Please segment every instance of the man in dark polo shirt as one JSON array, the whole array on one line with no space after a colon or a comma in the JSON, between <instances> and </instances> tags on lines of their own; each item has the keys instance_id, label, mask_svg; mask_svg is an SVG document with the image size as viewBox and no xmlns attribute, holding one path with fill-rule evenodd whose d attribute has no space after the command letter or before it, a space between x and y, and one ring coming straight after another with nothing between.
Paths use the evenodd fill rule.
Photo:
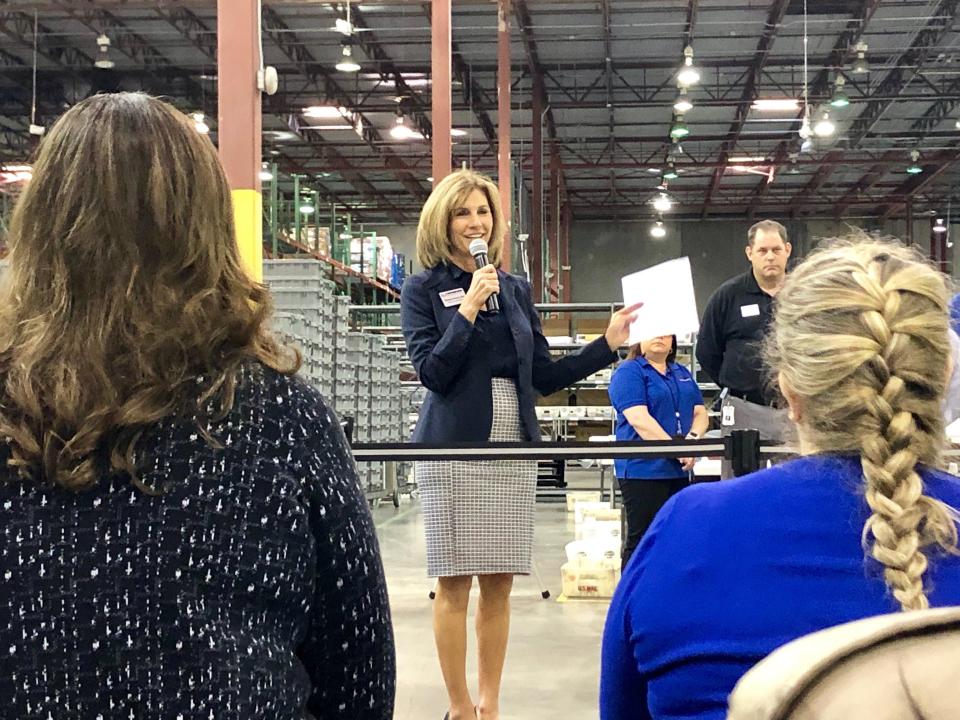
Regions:
<instances>
[{"instance_id":1,"label":"man in dark polo shirt","mask_svg":"<svg viewBox=\"0 0 960 720\"><path fill-rule=\"evenodd\" d=\"M787 263L792 250L785 226L772 220L761 220L748 230L747 257L751 264L750 270L725 282L711 296L704 313L698 337L696 355L702 369L722 387L728 388L730 395L758 404L771 404L774 395L766 387L766 375L761 358L761 345L771 320L774 299L785 279Z\"/></svg>"}]
</instances>

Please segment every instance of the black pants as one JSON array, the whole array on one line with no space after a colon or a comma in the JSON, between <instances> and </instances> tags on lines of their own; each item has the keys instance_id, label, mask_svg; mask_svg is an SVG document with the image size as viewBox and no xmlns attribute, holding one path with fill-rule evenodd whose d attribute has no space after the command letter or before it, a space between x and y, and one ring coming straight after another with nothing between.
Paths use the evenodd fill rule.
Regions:
<instances>
[{"instance_id":1,"label":"black pants","mask_svg":"<svg viewBox=\"0 0 960 720\"><path fill-rule=\"evenodd\" d=\"M631 479L626 480L618 478L618 483L621 491L623 503L623 515L627 530L623 533L622 568L625 568L630 557L658 512L671 496L688 486L689 482L687 477L677 479L657 480Z\"/></svg>"}]
</instances>

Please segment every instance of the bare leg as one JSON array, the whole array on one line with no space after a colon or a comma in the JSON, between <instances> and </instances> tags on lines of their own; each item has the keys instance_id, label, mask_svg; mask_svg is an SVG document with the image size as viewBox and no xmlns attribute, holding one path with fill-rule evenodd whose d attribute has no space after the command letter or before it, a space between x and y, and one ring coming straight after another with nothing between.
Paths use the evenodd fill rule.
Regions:
<instances>
[{"instance_id":1,"label":"bare leg","mask_svg":"<svg viewBox=\"0 0 960 720\"><path fill-rule=\"evenodd\" d=\"M467 614L470 590L472 585L472 576L438 577L438 586L433 609L433 621L435 640L442 673L449 699L450 709L450 720L466 720L474 718L473 702L466 681Z\"/></svg>"},{"instance_id":2,"label":"bare leg","mask_svg":"<svg viewBox=\"0 0 960 720\"><path fill-rule=\"evenodd\" d=\"M508 640L510 620L510 597L513 581L513 574L478 575L481 594L476 619L479 656L479 686L480 694L479 717L485 720L498 720L500 687Z\"/></svg>"}]
</instances>

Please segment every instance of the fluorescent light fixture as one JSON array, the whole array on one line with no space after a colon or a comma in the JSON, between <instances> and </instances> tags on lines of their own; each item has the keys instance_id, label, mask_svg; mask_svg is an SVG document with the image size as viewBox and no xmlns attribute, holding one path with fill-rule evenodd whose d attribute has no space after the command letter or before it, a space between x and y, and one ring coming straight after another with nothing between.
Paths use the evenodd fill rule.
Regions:
<instances>
[{"instance_id":1,"label":"fluorescent light fixture","mask_svg":"<svg viewBox=\"0 0 960 720\"><path fill-rule=\"evenodd\" d=\"M274 176L269 167L267 163L262 163L261 169L259 173L259 179L265 182L273 180Z\"/></svg>"},{"instance_id":2,"label":"fluorescent light fixture","mask_svg":"<svg viewBox=\"0 0 960 720\"><path fill-rule=\"evenodd\" d=\"M694 106L687 96L686 88L681 87L673 106L675 112L682 114L692 110Z\"/></svg>"},{"instance_id":3,"label":"fluorescent light fixture","mask_svg":"<svg viewBox=\"0 0 960 720\"><path fill-rule=\"evenodd\" d=\"M340 61L334 66L338 71L345 72L358 72L362 67L352 58L352 50L350 44L345 41L342 45L342 56Z\"/></svg>"},{"instance_id":4,"label":"fluorescent light fixture","mask_svg":"<svg viewBox=\"0 0 960 720\"><path fill-rule=\"evenodd\" d=\"M670 133L670 137L676 140L686 138L691 132L683 120L682 116L678 116L671 127Z\"/></svg>"},{"instance_id":5,"label":"fluorescent light fixture","mask_svg":"<svg viewBox=\"0 0 960 720\"><path fill-rule=\"evenodd\" d=\"M653 238L660 239L664 238L667 233L662 221L657 221L650 229L650 234Z\"/></svg>"},{"instance_id":6,"label":"fluorescent light fixture","mask_svg":"<svg viewBox=\"0 0 960 720\"><path fill-rule=\"evenodd\" d=\"M301 130L328 131L351 131L355 130L354 126L349 124L328 124L318 125L305 124L298 127Z\"/></svg>"},{"instance_id":7,"label":"fluorescent light fixture","mask_svg":"<svg viewBox=\"0 0 960 720\"><path fill-rule=\"evenodd\" d=\"M764 156L732 156L728 158L728 162L735 163L757 163L764 162L768 159Z\"/></svg>"},{"instance_id":8,"label":"fluorescent light fixture","mask_svg":"<svg viewBox=\"0 0 960 720\"><path fill-rule=\"evenodd\" d=\"M919 174L923 172L923 168L918 164L919 158L919 151L913 150L911 153L911 163L905 170L907 174L915 175Z\"/></svg>"},{"instance_id":9,"label":"fluorescent light fixture","mask_svg":"<svg viewBox=\"0 0 960 720\"><path fill-rule=\"evenodd\" d=\"M677 81L681 86L688 87L699 82L701 77L697 68L693 66L693 47L688 45L684 50L684 58L683 65L677 76Z\"/></svg>"},{"instance_id":10,"label":"fluorescent light fixture","mask_svg":"<svg viewBox=\"0 0 960 720\"><path fill-rule=\"evenodd\" d=\"M460 137L465 136L469 133L465 130L457 128L452 128L450 132L451 132L451 136L456 137Z\"/></svg>"},{"instance_id":11,"label":"fluorescent light fixture","mask_svg":"<svg viewBox=\"0 0 960 720\"><path fill-rule=\"evenodd\" d=\"M397 116L395 125L391 128L390 133L391 137L398 140L415 139L421 139L423 138L422 134L410 128L406 125L404 116L402 114Z\"/></svg>"},{"instance_id":12,"label":"fluorescent light fixture","mask_svg":"<svg viewBox=\"0 0 960 720\"><path fill-rule=\"evenodd\" d=\"M813 128L814 135L821 138L832 136L836 132L836 127L830 118L828 111L824 111L821 117Z\"/></svg>"},{"instance_id":13,"label":"fluorescent light fixture","mask_svg":"<svg viewBox=\"0 0 960 720\"><path fill-rule=\"evenodd\" d=\"M434 178L433 176L429 176L426 178L428 182L432 183L434 182Z\"/></svg>"},{"instance_id":14,"label":"fluorescent light fixture","mask_svg":"<svg viewBox=\"0 0 960 720\"><path fill-rule=\"evenodd\" d=\"M661 213L668 212L672 209L672 203L668 196L662 193L653 200L653 205L654 209Z\"/></svg>"},{"instance_id":15,"label":"fluorescent light fixture","mask_svg":"<svg viewBox=\"0 0 960 720\"><path fill-rule=\"evenodd\" d=\"M937 218L934 227L932 228L933 232L938 233L943 233L947 232L947 229L942 218Z\"/></svg>"},{"instance_id":16,"label":"fluorescent light fixture","mask_svg":"<svg viewBox=\"0 0 960 720\"><path fill-rule=\"evenodd\" d=\"M408 139L410 136L410 129L406 127L405 120L403 115L398 115L396 118L396 122L393 128L391 128L390 135L396 139Z\"/></svg>"},{"instance_id":17,"label":"fluorescent light fixture","mask_svg":"<svg viewBox=\"0 0 960 720\"><path fill-rule=\"evenodd\" d=\"M109 51L111 42L108 36L104 34L100 34L97 38L96 42L98 46L98 53L93 65L100 69L109 69L113 68L115 64L109 56Z\"/></svg>"},{"instance_id":18,"label":"fluorescent light fixture","mask_svg":"<svg viewBox=\"0 0 960 720\"><path fill-rule=\"evenodd\" d=\"M763 112L794 111L799 110L800 106L800 100L793 98L758 98L753 101L752 105L752 109Z\"/></svg>"},{"instance_id":19,"label":"fluorescent light fixture","mask_svg":"<svg viewBox=\"0 0 960 720\"><path fill-rule=\"evenodd\" d=\"M661 173L662 169L658 167L648 167L647 171L652 174L656 174Z\"/></svg>"},{"instance_id":20,"label":"fluorescent light fixture","mask_svg":"<svg viewBox=\"0 0 960 720\"><path fill-rule=\"evenodd\" d=\"M347 108L340 106L316 105L305 107L302 112L305 117L319 119L334 119L346 117L348 113Z\"/></svg>"},{"instance_id":21,"label":"fluorescent light fixture","mask_svg":"<svg viewBox=\"0 0 960 720\"><path fill-rule=\"evenodd\" d=\"M849 106L850 101L846 94L842 91L845 84L845 80L843 75L838 75L836 79L834 93L829 103L831 107L839 109Z\"/></svg>"},{"instance_id":22,"label":"fluorescent light fixture","mask_svg":"<svg viewBox=\"0 0 960 720\"><path fill-rule=\"evenodd\" d=\"M869 64L866 58L866 54L868 47L866 43L860 41L856 46L857 57L851 68L851 72L854 74L867 74L869 71Z\"/></svg>"},{"instance_id":23,"label":"fluorescent light fixture","mask_svg":"<svg viewBox=\"0 0 960 720\"><path fill-rule=\"evenodd\" d=\"M292 131L286 130L265 130L262 135L276 142L291 141L297 139L297 134Z\"/></svg>"}]
</instances>

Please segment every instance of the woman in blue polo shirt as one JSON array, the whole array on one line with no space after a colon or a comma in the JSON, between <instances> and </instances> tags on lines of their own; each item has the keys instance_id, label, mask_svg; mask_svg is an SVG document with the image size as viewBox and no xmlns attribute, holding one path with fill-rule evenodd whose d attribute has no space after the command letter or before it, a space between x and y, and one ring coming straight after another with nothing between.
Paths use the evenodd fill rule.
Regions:
<instances>
[{"instance_id":1,"label":"woman in blue polo shirt","mask_svg":"<svg viewBox=\"0 0 960 720\"><path fill-rule=\"evenodd\" d=\"M675 335L664 335L645 340L631 347L627 359L615 371L608 390L612 405L617 411L616 438L621 441L664 440L702 435L708 427L708 416L700 390L688 370L675 362L677 343ZM615 471L622 494L627 528L622 555L623 568L659 510L671 496L687 485L694 458L675 459L667 458L615 459Z\"/></svg>"}]
</instances>

